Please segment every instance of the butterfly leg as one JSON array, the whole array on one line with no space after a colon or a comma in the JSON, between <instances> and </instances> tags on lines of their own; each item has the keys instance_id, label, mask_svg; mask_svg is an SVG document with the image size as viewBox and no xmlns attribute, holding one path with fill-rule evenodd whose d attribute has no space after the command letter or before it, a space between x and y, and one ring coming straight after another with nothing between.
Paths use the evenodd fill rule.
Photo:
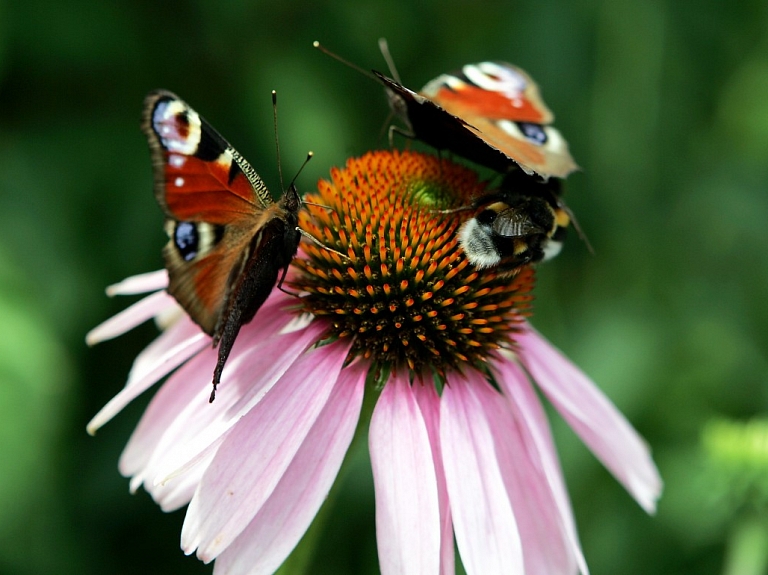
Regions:
<instances>
[{"instance_id":1,"label":"butterfly leg","mask_svg":"<svg viewBox=\"0 0 768 575\"><path fill-rule=\"evenodd\" d=\"M320 247L326 250L336 254L343 259L349 262L351 261L349 257L338 251L330 247L325 244L320 240L313 235L306 231L298 227L296 229L301 235L310 240Z\"/></svg>"},{"instance_id":2,"label":"butterfly leg","mask_svg":"<svg viewBox=\"0 0 768 575\"><path fill-rule=\"evenodd\" d=\"M296 297L301 297L299 293L293 292L282 287L285 278L287 273L288 267L284 267L280 278L276 285L277 289L289 295Z\"/></svg>"},{"instance_id":3,"label":"butterfly leg","mask_svg":"<svg viewBox=\"0 0 768 575\"><path fill-rule=\"evenodd\" d=\"M388 138L390 147L394 148L394 134L396 133L410 140L415 138L414 134L395 125L390 125L388 131Z\"/></svg>"}]
</instances>

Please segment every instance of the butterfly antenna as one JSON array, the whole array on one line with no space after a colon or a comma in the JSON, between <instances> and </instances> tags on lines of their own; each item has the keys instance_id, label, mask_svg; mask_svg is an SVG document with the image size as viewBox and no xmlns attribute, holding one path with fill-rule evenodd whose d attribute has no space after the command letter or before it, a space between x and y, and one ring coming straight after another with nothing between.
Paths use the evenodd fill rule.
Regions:
<instances>
[{"instance_id":1,"label":"butterfly antenna","mask_svg":"<svg viewBox=\"0 0 768 575\"><path fill-rule=\"evenodd\" d=\"M293 186L296 180L307 164L313 157L314 155L312 151L309 151L304 161L291 181L289 187Z\"/></svg>"},{"instance_id":2,"label":"butterfly antenna","mask_svg":"<svg viewBox=\"0 0 768 575\"><path fill-rule=\"evenodd\" d=\"M281 189L285 190L281 164L281 156L280 151L278 130L277 99L276 91L272 89L273 116L274 120L274 127L277 161L280 183Z\"/></svg>"},{"instance_id":3,"label":"butterfly antenna","mask_svg":"<svg viewBox=\"0 0 768 575\"><path fill-rule=\"evenodd\" d=\"M316 237L310 233L297 226L295 229L303 236L322 248L336 254L345 261L351 261L349 257L342 253L328 246ZM295 181L309 161L313 156L313 152L309 151L305 160L299 169L296 175L291 182L289 188L293 187ZM329 206L327 206L310 202L306 202L301 198L301 203L305 205L312 205L327 209L333 209ZM280 283L282 283L282 278Z\"/></svg>"},{"instance_id":4,"label":"butterfly antenna","mask_svg":"<svg viewBox=\"0 0 768 575\"><path fill-rule=\"evenodd\" d=\"M379 82L375 75L370 71L362 68L351 62L346 60L340 56L329 50L319 43L319 41L314 41L312 46L325 54L335 59L345 65L374 80Z\"/></svg>"},{"instance_id":5,"label":"butterfly antenna","mask_svg":"<svg viewBox=\"0 0 768 575\"><path fill-rule=\"evenodd\" d=\"M389 70L392 77L398 84L402 84L399 74L397 70L393 59L389 50L388 44L386 38L380 38L378 42L380 50L387 64Z\"/></svg>"}]
</instances>

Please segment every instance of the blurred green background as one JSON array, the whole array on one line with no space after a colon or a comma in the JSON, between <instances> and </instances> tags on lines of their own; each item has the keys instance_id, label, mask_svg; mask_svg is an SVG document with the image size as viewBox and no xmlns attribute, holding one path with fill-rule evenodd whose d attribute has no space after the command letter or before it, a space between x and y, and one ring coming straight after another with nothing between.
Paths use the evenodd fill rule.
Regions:
<instances>
[{"instance_id":1,"label":"blurred green background","mask_svg":"<svg viewBox=\"0 0 768 575\"><path fill-rule=\"evenodd\" d=\"M279 91L283 171L292 175L310 148L316 155L298 182L305 191L347 157L388 145L381 129L388 112L381 87L310 48L315 39L364 67L385 69L376 40L386 36L404 82L413 88L464 63L496 58L519 64L537 79L582 171L569 177L566 196L595 249L593 256L573 234L560 258L540 269L535 325L596 380L650 443L667 486L657 516L648 518L557 417L553 422L587 560L593 574L764 574L768 543L766 426L760 424L768 409L768 257L768 4L763 0L566 0L454 2L443 0L272 1L0 1L0 531L0 574L211 573L211 568L183 555L177 546L183 513L162 514L143 491L132 497L115 463L148 398L139 400L91 439L84 425L123 384L133 358L156 334L151 324L91 350L83 344L86 331L130 303L104 297L106 284L161 266L162 218L152 193L149 153L138 123L143 95L160 86L177 92L203 114L250 160L273 190L278 188L269 92ZM365 454L356 454L341 488L339 504L321 537L316 573L376 573L372 483Z\"/></svg>"}]
</instances>

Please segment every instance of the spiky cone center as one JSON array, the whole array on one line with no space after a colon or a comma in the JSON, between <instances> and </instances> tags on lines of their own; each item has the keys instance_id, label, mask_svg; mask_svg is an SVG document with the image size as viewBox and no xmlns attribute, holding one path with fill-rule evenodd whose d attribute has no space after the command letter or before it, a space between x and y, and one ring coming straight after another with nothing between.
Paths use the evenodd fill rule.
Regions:
<instances>
[{"instance_id":1,"label":"spiky cone center","mask_svg":"<svg viewBox=\"0 0 768 575\"><path fill-rule=\"evenodd\" d=\"M472 170L441 158L413 152L378 151L347 161L346 169L332 168L330 181L320 180L317 194L308 195L305 201L315 203L301 213L300 225L327 246L348 256L348 260L313 242L303 242L303 255L294 260L293 288L306 294L301 300L302 310L329 321L328 339L354 338L348 361L362 355L382 370L409 368L413 373L445 374L448 369L461 370L470 365L481 370L500 347L513 348L515 328L529 312L534 276L532 268L525 268L513 277L501 277L491 270L479 270L469 263L457 242L456 231L463 221L474 215L468 210L445 212L466 205L485 192L486 186Z\"/></svg>"}]
</instances>

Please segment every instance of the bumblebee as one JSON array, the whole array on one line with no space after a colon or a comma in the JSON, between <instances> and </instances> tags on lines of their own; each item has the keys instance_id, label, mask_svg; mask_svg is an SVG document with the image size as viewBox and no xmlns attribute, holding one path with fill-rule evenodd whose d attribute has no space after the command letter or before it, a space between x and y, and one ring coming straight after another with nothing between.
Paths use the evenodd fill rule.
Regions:
<instances>
[{"instance_id":1,"label":"bumblebee","mask_svg":"<svg viewBox=\"0 0 768 575\"><path fill-rule=\"evenodd\" d=\"M505 176L499 189L473 201L472 209L482 209L472 218L464 222L458 231L458 241L470 263L480 269L493 268L501 275L515 275L523 266L548 260L556 256L561 250L567 230L573 219L569 210L561 199L560 181L555 179L544 180L525 174L520 169Z\"/></svg>"}]
</instances>

